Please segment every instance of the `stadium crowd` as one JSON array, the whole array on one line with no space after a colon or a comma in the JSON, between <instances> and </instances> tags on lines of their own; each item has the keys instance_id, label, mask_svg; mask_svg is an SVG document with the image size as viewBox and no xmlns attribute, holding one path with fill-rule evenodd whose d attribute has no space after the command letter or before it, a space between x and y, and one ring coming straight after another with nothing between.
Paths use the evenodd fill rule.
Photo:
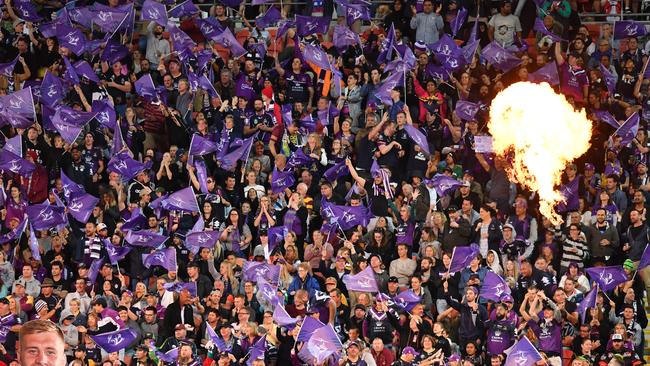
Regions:
<instances>
[{"instance_id":1,"label":"stadium crowd","mask_svg":"<svg viewBox=\"0 0 650 366\"><path fill-rule=\"evenodd\" d=\"M644 365L646 309L650 301L650 176L648 172L650 106L648 57L650 46L645 16L620 18L621 14L647 12L645 1L428 0L367 3L361 0L313 0L302 4L231 0L220 2L4 0L0 30L1 231L0 236L0 364L16 365L20 325L31 319L49 319L63 329L68 365L191 365L220 366L257 365L421 366L438 365ZM538 212L539 195L509 182L509 159L490 152L490 100L516 82L546 82L594 121L590 150L564 170L560 187L567 200L556 207L566 222L556 226ZM609 13L608 21L589 26L581 24L580 12Z\"/></svg>"}]
</instances>

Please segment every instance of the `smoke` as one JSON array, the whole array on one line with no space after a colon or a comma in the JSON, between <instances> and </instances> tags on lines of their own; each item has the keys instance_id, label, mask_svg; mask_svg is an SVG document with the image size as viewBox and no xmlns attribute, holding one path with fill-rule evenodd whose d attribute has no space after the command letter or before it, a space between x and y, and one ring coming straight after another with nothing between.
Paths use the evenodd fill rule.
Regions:
<instances>
[{"instance_id":1,"label":"smoke","mask_svg":"<svg viewBox=\"0 0 650 366\"><path fill-rule=\"evenodd\" d=\"M577 111L568 103L563 95L556 94L547 83L537 84L526 82L520 82L512 85L498 94L492 102L488 127L493 137L493 146L495 154L507 158L507 170L510 180L520 184L539 194L541 213L555 224L563 222L560 215L554 210L554 206L565 199L556 187L560 184L561 175L566 165L586 152L589 147L592 124L587 118L584 110Z\"/></svg>"}]
</instances>

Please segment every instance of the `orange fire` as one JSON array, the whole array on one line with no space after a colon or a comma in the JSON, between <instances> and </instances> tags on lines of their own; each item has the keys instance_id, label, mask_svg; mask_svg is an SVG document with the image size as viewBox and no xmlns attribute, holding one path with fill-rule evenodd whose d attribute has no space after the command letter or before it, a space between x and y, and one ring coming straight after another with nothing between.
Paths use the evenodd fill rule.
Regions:
<instances>
[{"instance_id":1,"label":"orange fire","mask_svg":"<svg viewBox=\"0 0 650 366\"><path fill-rule=\"evenodd\" d=\"M537 84L526 82L520 82L512 85L498 94L492 102L488 127L493 137L494 152L500 156L507 156L508 165L507 170L510 180L520 184L538 193L540 198L540 212L554 224L560 224L563 220L553 207L558 203L566 200L557 188L560 183L562 173L566 165L586 152L589 147L592 124L587 118L584 110L577 111L569 104L564 96L556 93L547 83Z\"/></svg>"}]
</instances>

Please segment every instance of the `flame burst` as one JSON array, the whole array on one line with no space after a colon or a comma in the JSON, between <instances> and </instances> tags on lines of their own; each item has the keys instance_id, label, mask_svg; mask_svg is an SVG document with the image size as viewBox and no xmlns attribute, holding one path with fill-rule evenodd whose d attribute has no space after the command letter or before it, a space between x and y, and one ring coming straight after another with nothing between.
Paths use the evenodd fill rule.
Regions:
<instances>
[{"instance_id":1,"label":"flame burst","mask_svg":"<svg viewBox=\"0 0 650 366\"><path fill-rule=\"evenodd\" d=\"M492 102L488 127L493 137L493 146L495 154L507 158L507 170L510 180L520 184L538 193L540 198L540 212L556 225L563 221L553 207L566 199L556 188L560 183L561 175L566 165L586 152L589 147L592 124L587 118L584 110L576 111L563 95L556 94L547 83L537 84L527 82L520 82L512 85L498 94Z\"/></svg>"}]
</instances>

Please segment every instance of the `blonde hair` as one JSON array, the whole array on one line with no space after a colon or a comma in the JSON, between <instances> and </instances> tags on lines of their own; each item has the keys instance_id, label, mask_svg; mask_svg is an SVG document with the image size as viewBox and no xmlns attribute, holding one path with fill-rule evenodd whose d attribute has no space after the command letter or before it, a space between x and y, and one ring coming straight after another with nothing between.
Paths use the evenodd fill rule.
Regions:
<instances>
[{"instance_id":1,"label":"blonde hair","mask_svg":"<svg viewBox=\"0 0 650 366\"><path fill-rule=\"evenodd\" d=\"M26 322L20 329L19 334L19 340L23 341L25 336L34 334L47 333L52 333L56 335L61 341L64 341L64 337L63 333L59 327L51 321L38 319Z\"/></svg>"}]
</instances>

